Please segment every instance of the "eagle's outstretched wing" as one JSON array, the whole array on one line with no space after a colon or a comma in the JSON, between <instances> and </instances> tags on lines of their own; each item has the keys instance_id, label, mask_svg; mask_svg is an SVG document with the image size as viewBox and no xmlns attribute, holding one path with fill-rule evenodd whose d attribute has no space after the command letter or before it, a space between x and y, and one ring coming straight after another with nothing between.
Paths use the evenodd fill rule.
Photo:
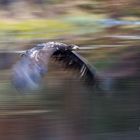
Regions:
<instances>
[{"instance_id":1,"label":"eagle's outstretched wing","mask_svg":"<svg viewBox=\"0 0 140 140\"><path fill-rule=\"evenodd\" d=\"M37 89L40 86L41 80L48 70L48 64L51 59L55 59L56 61L64 63L63 67L64 66L70 69L74 69L78 71L79 75L79 77L87 83L90 84L94 85L95 83L95 69L93 69L91 65L81 56L75 51L74 50L78 48L76 45L69 45L57 42L47 42L49 43L45 43L37 45L37 47L32 48L23 53L19 61L13 66L12 73L12 82L14 86L18 89L23 90Z\"/></svg>"},{"instance_id":2,"label":"eagle's outstretched wing","mask_svg":"<svg viewBox=\"0 0 140 140\"><path fill-rule=\"evenodd\" d=\"M86 82L86 84L94 85L95 84L96 74L95 68L92 67L85 58L84 58L75 51L74 50L70 51L72 50L63 51L59 50L55 52L54 52L51 57L57 61L59 62L59 61L63 63L65 65L62 65L66 68L78 71L78 74L81 79L82 80Z\"/></svg>"}]
</instances>

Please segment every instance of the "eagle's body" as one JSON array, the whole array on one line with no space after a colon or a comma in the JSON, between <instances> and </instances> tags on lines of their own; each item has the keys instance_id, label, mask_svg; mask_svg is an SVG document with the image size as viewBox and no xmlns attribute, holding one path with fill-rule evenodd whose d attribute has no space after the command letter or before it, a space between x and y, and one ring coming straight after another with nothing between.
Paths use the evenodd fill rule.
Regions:
<instances>
[{"instance_id":1,"label":"eagle's body","mask_svg":"<svg viewBox=\"0 0 140 140\"><path fill-rule=\"evenodd\" d=\"M72 68L78 69L80 74L80 77L84 77L89 80L87 81L92 81L94 85L95 79L95 72L87 62L87 61L75 52L73 50L77 49L78 47L75 45L69 45L57 42L47 42L49 43L45 43L39 44L33 48L26 51L21 55L21 59L15 64L12 70L12 82L15 87L20 90L35 90L39 88L43 77L47 74L48 68L48 64L51 57L53 58L53 57L58 61L62 61L67 67Z\"/></svg>"}]
</instances>

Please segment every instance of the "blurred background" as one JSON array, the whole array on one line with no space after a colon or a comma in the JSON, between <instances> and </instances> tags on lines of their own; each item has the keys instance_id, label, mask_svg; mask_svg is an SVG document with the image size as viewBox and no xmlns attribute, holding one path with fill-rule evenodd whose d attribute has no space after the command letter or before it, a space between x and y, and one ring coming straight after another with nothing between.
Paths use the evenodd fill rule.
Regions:
<instances>
[{"instance_id":1,"label":"blurred background","mask_svg":"<svg viewBox=\"0 0 140 140\"><path fill-rule=\"evenodd\" d=\"M73 1L65 0L0 0L0 70L0 140L76 140L133 140L140 140L140 96L139 92L140 82L140 21L140 12L139 8L140 4L140 0L77 0ZM79 45L82 49L77 51L88 60L92 66L96 68L98 77L98 84L94 87L87 86L81 82L74 71L65 70L58 64L51 66L54 62L50 62L50 67L48 75L44 78L43 87L39 90L32 93L23 94L13 88L10 82L10 72L12 65L17 59L16 55L8 53L9 52L31 48L37 43L44 42L55 41Z\"/></svg>"}]
</instances>

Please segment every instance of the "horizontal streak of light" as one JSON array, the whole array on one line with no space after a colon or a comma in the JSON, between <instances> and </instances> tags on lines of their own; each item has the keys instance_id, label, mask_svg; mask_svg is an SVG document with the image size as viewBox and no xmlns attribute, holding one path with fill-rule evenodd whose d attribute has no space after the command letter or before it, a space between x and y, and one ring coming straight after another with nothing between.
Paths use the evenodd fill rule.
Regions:
<instances>
[{"instance_id":1,"label":"horizontal streak of light","mask_svg":"<svg viewBox=\"0 0 140 140\"><path fill-rule=\"evenodd\" d=\"M54 110L22 110L20 111L0 111L0 116L10 116L23 115L30 115L41 114L54 112Z\"/></svg>"}]
</instances>

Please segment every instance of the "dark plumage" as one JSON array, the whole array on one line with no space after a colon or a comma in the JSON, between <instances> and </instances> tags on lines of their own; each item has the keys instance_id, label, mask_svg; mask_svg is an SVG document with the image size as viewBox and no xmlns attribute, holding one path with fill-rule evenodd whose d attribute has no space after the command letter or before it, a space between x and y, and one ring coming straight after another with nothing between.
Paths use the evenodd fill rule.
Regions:
<instances>
[{"instance_id":1,"label":"dark plumage","mask_svg":"<svg viewBox=\"0 0 140 140\"><path fill-rule=\"evenodd\" d=\"M21 57L19 61L13 66L12 71L12 82L14 86L18 89L23 90L31 90L38 89L41 83L41 79L42 79L45 74L46 76L48 69L48 64L50 60L54 59L59 62L64 63L64 65L63 66L69 69L76 70L78 71L80 78L86 82L87 83L93 85L95 84L95 71L86 60L75 51L77 48L78 50L78 46L74 45L69 45L57 42L47 42L49 43L45 43L39 44L35 47L21 53Z\"/></svg>"}]
</instances>

